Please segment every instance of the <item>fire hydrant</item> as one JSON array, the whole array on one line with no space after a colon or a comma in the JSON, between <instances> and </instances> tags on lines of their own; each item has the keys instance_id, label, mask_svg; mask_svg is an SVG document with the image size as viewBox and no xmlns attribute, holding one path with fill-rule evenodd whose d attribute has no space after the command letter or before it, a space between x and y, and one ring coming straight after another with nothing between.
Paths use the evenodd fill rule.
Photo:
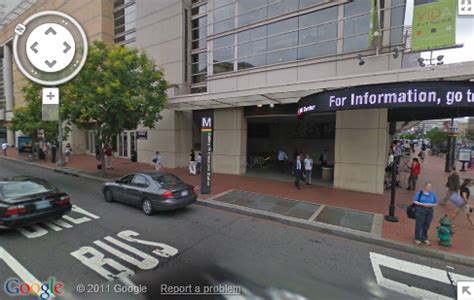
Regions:
<instances>
[{"instance_id":1,"label":"fire hydrant","mask_svg":"<svg viewBox=\"0 0 474 300\"><path fill-rule=\"evenodd\" d=\"M443 246L447 246L448 247L452 245L451 237L453 233L452 228L452 222L446 213L446 215L442 218L440 220L440 226L437 227L437 231L439 240L439 244Z\"/></svg>"}]
</instances>

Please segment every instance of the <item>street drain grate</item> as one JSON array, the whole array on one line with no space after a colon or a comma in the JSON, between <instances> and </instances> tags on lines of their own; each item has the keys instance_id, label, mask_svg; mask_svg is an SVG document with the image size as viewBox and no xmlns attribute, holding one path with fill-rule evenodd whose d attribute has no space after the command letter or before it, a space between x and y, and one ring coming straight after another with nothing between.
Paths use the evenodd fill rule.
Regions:
<instances>
[{"instance_id":1,"label":"street drain grate","mask_svg":"<svg viewBox=\"0 0 474 300\"><path fill-rule=\"evenodd\" d=\"M376 214L356 211L348 209L327 206L274 196L244 191L238 190L232 190L211 199L215 201L278 214L304 220L326 224L369 233L380 236L381 234L382 217Z\"/></svg>"},{"instance_id":2,"label":"street drain grate","mask_svg":"<svg viewBox=\"0 0 474 300\"><path fill-rule=\"evenodd\" d=\"M274 196L255 193L237 190L232 190L232 191L212 199L212 200L259 210L281 214L287 216L303 219L309 219L313 215L315 211L319 209L320 205L293 200Z\"/></svg>"},{"instance_id":3,"label":"street drain grate","mask_svg":"<svg viewBox=\"0 0 474 300\"><path fill-rule=\"evenodd\" d=\"M374 214L354 211L346 209L325 206L322 210L316 217L315 221L357 230L371 233L374 220Z\"/></svg>"}]
</instances>

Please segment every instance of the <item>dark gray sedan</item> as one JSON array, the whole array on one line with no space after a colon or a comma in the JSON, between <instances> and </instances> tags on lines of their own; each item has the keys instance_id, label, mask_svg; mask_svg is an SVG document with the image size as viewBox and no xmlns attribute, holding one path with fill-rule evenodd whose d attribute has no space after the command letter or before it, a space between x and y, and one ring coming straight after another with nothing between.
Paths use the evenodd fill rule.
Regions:
<instances>
[{"instance_id":1,"label":"dark gray sedan","mask_svg":"<svg viewBox=\"0 0 474 300\"><path fill-rule=\"evenodd\" d=\"M173 174L169 173L153 171L145 171L141 172L128 174L120 179L113 182L108 182L103 185L103 192L105 200L109 202L116 201L123 202L134 206L141 207L143 211L146 215L151 215L156 211L160 211L173 210L187 206L193 203L197 200L197 196L195 187L186 183L178 177Z\"/></svg>"}]
</instances>

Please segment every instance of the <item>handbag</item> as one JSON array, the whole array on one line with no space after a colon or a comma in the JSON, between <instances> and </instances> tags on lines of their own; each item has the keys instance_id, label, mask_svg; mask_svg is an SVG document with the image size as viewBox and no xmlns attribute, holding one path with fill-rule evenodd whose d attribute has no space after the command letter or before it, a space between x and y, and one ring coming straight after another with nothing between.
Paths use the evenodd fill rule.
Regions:
<instances>
[{"instance_id":1,"label":"handbag","mask_svg":"<svg viewBox=\"0 0 474 300\"><path fill-rule=\"evenodd\" d=\"M152 161L154 163L158 162L157 161L157 158L153 158Z\"/></svg>"},{"instance_id":2,"label":"handbag","mask_svg":"<svg viewBox=\"0 0 474 300\"><path fill-rule=\"evenodd\" d=\"M449 199L457 208L462 207L466 205L466 204L463 198L457 192L453 192L449 198Z\"/></svg>"},{"instance_id":3,"label":"handbag","mask_svg":"<svg viewBox=\"0 0 474 300\"><path fill-rule=\"evenodd\" d=\"M408 218L412 219L416 219L416 205L413 203L407 207L406 212ZM422 196L422 192L420 191L419 190L418 195L417 202L419 202Z\"/></svg>"}]
</instances>

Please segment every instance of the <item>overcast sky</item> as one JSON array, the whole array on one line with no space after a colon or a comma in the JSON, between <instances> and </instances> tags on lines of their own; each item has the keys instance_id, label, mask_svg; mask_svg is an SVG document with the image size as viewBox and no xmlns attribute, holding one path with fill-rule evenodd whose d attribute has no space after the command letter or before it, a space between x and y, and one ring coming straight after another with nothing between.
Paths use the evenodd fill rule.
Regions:
<instances>
[{"instance_id":1,"label":"overcast sky","mask_svg":"<svg viewBox=\"0 0 474 300\"><path fill-rule=\"evenodd\" d=\"M443 63L454 63L468 61L474 61L474 16L457 16L456 25L456 44L463 44L464 46L460 48L436 51L433 52L433 57L440 55L444 55ZM407 7L405 17L405 25L412 25L413 9L413 4L414 0L407 0ZM424 58L430 58L430 52L424 52L420 55Z\"/></svg>"}]
</instances>

